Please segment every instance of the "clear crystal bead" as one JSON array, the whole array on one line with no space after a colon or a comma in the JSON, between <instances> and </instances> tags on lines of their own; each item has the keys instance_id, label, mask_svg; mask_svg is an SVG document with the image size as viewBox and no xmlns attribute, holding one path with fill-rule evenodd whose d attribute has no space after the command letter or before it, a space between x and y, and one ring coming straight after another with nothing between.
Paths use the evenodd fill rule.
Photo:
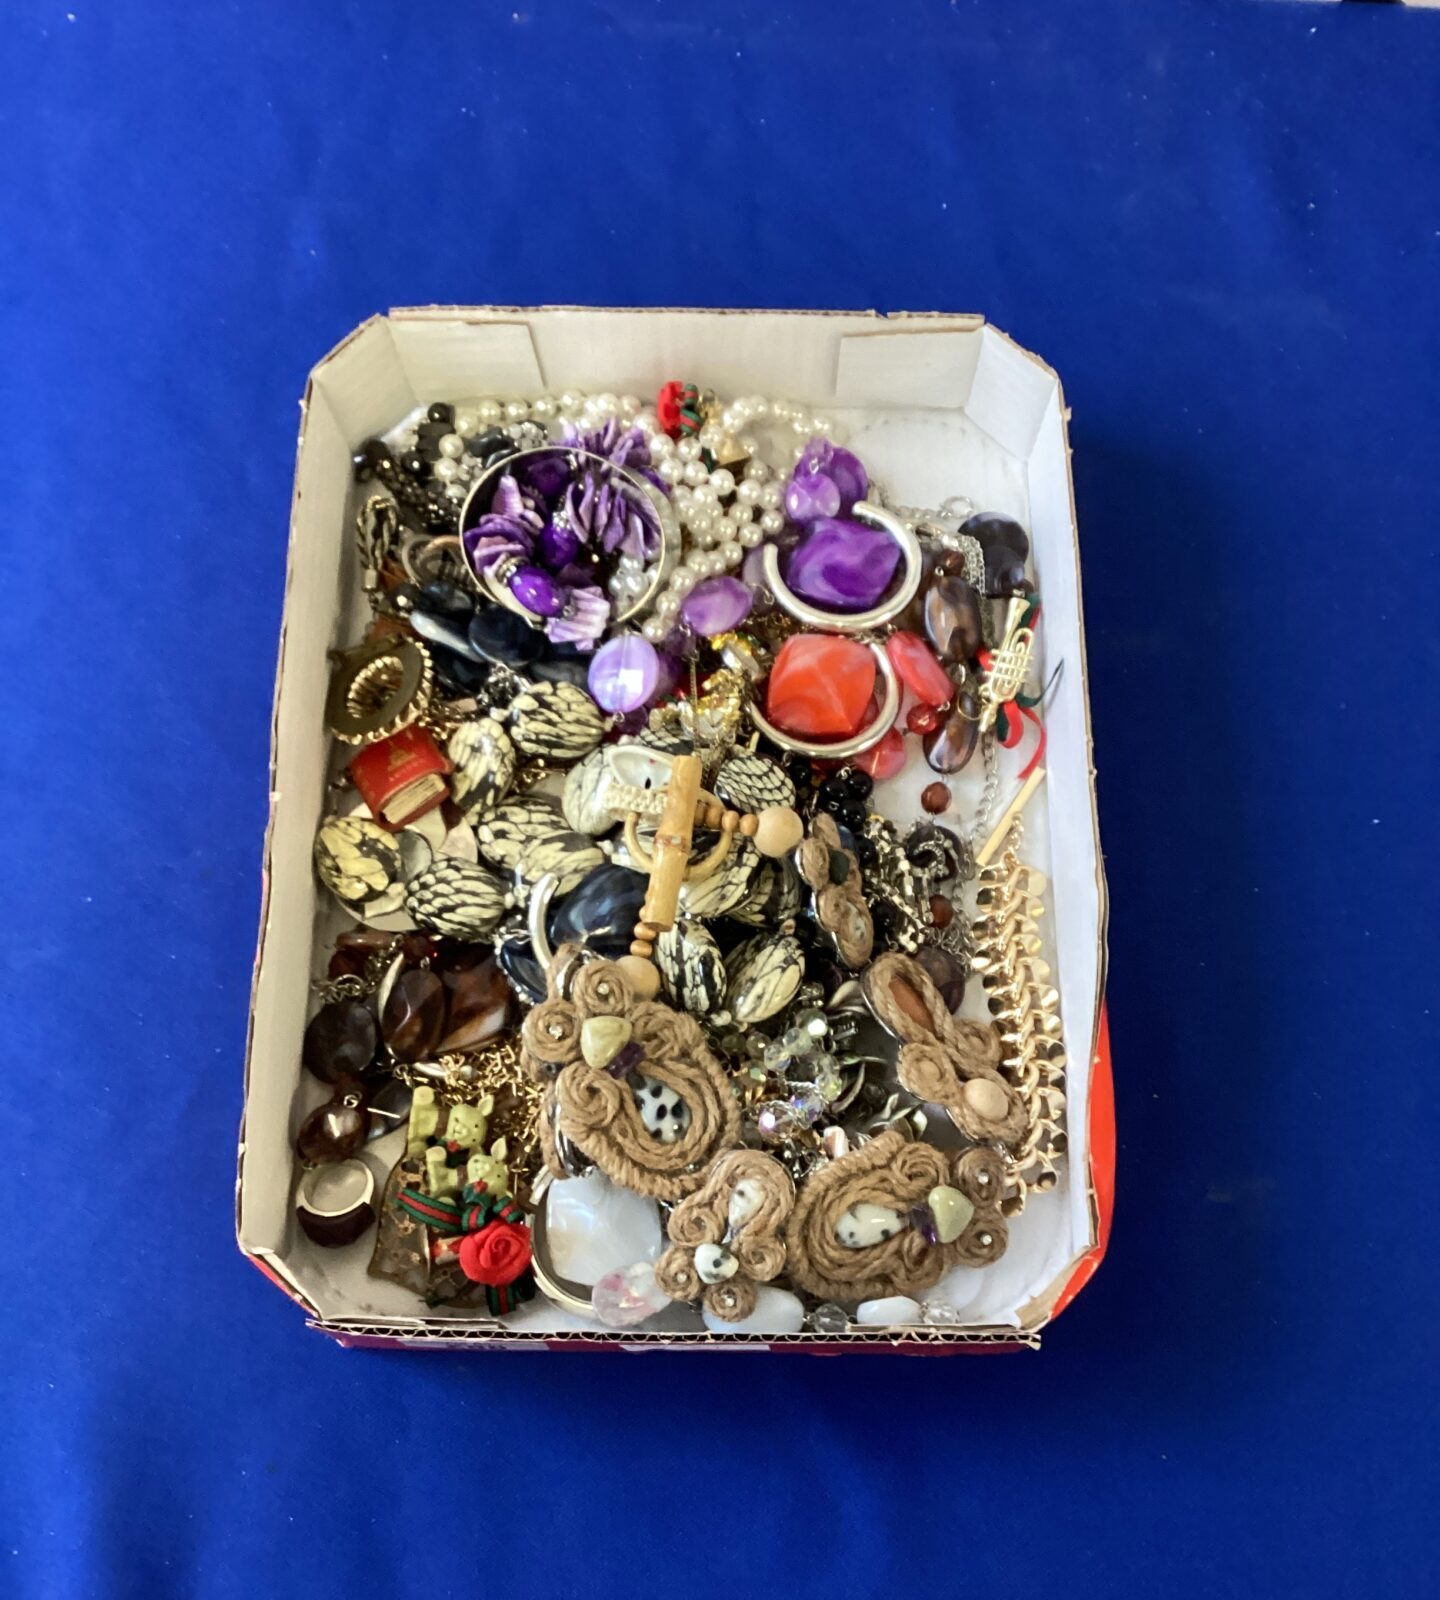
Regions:
<instances>
[{"instance_id":1,"label":"clear crystal bead","mask_svg":"<svg viewBox=\"0 0 1440 1600\"><path fill-rule=\"evenodd\" d=\"M824 1334L839 1334L848 1331L850 1324L849 1314L841 1306L830 1301L816 1307L810 1314L809 1321L813 1331Z\"/></svg>"}]
</instances>

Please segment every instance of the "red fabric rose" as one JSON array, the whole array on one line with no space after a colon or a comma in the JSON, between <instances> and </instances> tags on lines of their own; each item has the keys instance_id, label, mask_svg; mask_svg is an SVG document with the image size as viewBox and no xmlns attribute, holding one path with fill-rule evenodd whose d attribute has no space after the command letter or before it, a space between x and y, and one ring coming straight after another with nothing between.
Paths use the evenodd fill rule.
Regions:
<instances>
[{"instance_id":1,"label":"red fabric rose","mask_svg":"<svg viewBox=\"0 0 1440 1600\"><path fill-rule=\"evenodd\" d=\"M531 1235L527 1225L516 1223L506 1223L496 1220L464 1238L459 1245L458 1264L468 1279L494 1288L511 1284L529 1266L532 1256Z\"/></svg>"},{"instance_id":2,"label":"red fabric rose","mask_svg":"<svg viewBox=\"0 0 1440 1600\"><path fill-rule=\"evenodd\" d=\"M685 386L681 381L671 381L664 385L657 396L656 407L657 422L662 430L673 438L678 436L681 430L681 396Z\"/></svg>"}]
</instances>

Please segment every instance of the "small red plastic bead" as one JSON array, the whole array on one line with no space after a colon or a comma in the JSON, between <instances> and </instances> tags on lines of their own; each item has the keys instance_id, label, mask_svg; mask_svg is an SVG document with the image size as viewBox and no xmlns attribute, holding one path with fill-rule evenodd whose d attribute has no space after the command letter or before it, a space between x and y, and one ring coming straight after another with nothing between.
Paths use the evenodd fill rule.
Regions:
<instances>
[{"instance_id":1,"label":"small red plastic bead","mask_svg":"<svg viewBox=\"0 0 1440 1600\"><path fill-rule=\"evenodd\" d=\"M912 707L906 716L906 727L911 733L922 735L932 732L939 725L941 718L940 708L919 704Z\"/></svg>"}]
</instances>

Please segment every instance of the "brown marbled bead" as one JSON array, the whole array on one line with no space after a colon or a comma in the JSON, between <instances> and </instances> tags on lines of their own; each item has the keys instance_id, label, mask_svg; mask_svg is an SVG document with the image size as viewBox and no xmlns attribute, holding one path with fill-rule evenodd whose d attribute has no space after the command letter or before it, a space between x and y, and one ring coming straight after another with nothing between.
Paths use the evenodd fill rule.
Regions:
<instances>
[{"instance_id":1,"label":"brown marbled bead","mask_svg":"<svg viewBox=\"0 0 1440 1600\"><path fill-rule=\"evenodd\" d=\"M296 1151L309 1166L343 1161L355 1154L365 1142L370 1120L358 1085L349 1082L338 1086L335 1098L319 1107L306 1118L296 1137Z\"/></svg>"},{"instance_id":2,"label":"brown marbled bead","mask_svg":"<svg viewBox=\"0 0 1440 1600\"><path fill-rule=\"evenodd\" d=\"M935 945L922 945L916 955L916 959L935 985L944 1003L953 1015L964 1001L966 985L965 972L959 960L947 950Z\"/></svg>"},{"instance_id":3,"label":"brown marbled bead","mask_svg":"<svg viewBox=\"0 0 1440 1600\"><path fill-rule=\"evenodd\" d=\"M952 797L951 792L947 785L937 781L926 786L920 795L920 803L926 812L933 815L939 815L949 807Z\"/></svg>"},{"instance_id":4,"label":"brown marbled bead","mask_svg":"<svg viewBox=\"0 0 1440 1600\"><path fill-rule=\"evenodd\" d=\"M438 1047L441 1052L473 1049L495 1038L515 1023L517 1007L511 987L492 955L485 954L466 965L448 963L441 975L448 1001L444 1032Z\"/></svg>"},{"instance_id":5,"label":"brown marbled bead","mask_svg":"<svg viewBox=\"0 0 1440 1600\"><path fill-rule=\"evenodd\" d=\"M978 743L978 702L973 690L962 690L954 707L935 731L925 736L923 746L926 760L933 770L948 775L961 771L973 756Z\"/></svg>"},{"instance_id":6,"label":"brown marbled bead","mask_svg":"<svg viewBox=\"0 0 1440 1600\"><path fill-rule=\"evenodd\" d=\"M952 574L940 574L924 596L924 633L943 661L958 663L972 658L983 645L979 599L973 586L962 577Z\"/></svg>"},{"instance_id":7,"label":"brown marbled bead","mask_svg":"<svg viewBox=\"0 0 1440 1600\"><path fill-rule=\"evenodd\" d=\"M932 925L938 929L944 929L950 925L954 917L954 905L947 896L937 894L930 897L929 903Z\"/></svg>"},{"instance_id":8,"label":"brown marbled bead","mask_svg":"<svg viewBox=\"0 0 1440 1600\"><path fill-rule=\"evenodd\" d=\"M419 1061L431 1056L439 1043L445 1024L445 990L440 978L428 970L417 968L402 972L394 984L381 1015L381 1032L391 1051L402 1061Z\"/></svg>"}]
</instances>

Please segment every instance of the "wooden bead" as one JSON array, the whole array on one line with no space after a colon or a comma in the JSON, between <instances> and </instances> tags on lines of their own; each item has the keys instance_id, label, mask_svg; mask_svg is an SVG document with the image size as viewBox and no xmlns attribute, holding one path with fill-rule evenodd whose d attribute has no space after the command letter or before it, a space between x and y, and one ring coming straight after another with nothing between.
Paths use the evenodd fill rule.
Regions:
<instances>
[{"instance_id":1,"label":"wooden bead","mask_svg":"<svg viewBox=\"0 0 1440 1600\"><path fill-rule=\"evenodd\" d=\"M797 813L789 806L773 806L765 808L756 820L757 824L753 835L756 848L760 854L771 858L783 856L800 844L804 831L803 824Z\"/></svg>"},{"instance_id":2,"label":"wooden bead","mask_svg":"<svg viewBox=\"0 0 1440 1600\"><path fill-rule=\"evenodd\" d=\"M739 824L739 830L742 835L748 838L753 838L757 830L759 820L756 814L742 814Z\"/></svg>"},{"instance_id":3,"label":"wooden bead","mask_svg":"<svg viewBox=\"0 0 1440 1600\"><path fill-rule=\"evenodd\" d=\"M643 917L637 923L632 931L634 938L653 943L665 929L660 925Z\"/></svg>"},{"instance_id":4,"label":"wooden bead","mask_svg":"<svg viewBox=\"0 0 1440 1600\"><path fill-rule=\"evenodd\" d=\"M630 954L648 961L653 952L653 943L647 940L637 938L633 940L630 949Z\"/></svg>"},{"instance_id":5,"label":"wooden bead","mask_svg":"<svg viewBox=\"0 0 1440 1600\"><path fill-rule=\"evenodd\" d=\"M741 815L736 812L726 810L723 815L720 822L721 830L728 835L733 835L741 825Z\"/></svg>"},{"instance_id":6,"label":"wooden bead","mask_svg":"<svg viewBox=\"0 0 1440 1600\"><path fill-rule=\"evenodd\" d=\"M616 962L617 969L630 985L638 997L645 999L653 999L660 989L660 974L652 962L632 953L622 957Z\"/></svg>"}]
</instances>

